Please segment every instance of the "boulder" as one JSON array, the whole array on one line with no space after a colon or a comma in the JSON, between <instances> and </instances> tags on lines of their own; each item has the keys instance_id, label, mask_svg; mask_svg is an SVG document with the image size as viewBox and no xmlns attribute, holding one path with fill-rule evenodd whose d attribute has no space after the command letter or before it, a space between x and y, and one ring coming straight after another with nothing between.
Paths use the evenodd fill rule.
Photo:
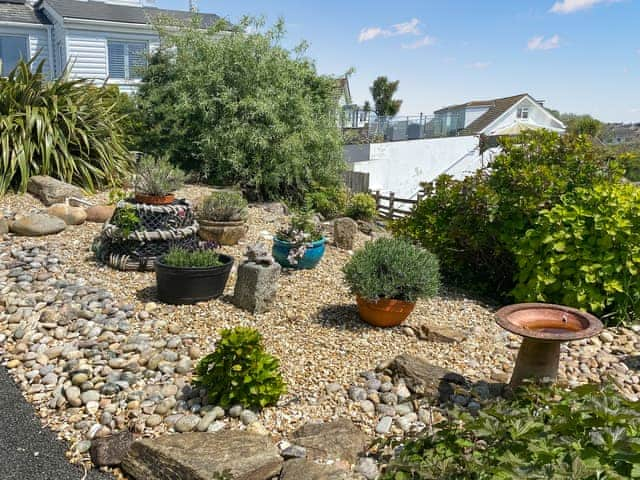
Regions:
<instances>
[{"instance_id":1,"label":"boulder","mask_svg":"<svg viewBox=\"0 0 640 480\"><path fill-rule=\"evenodd\" d=\"M27 236L40 236L58 233L65 229L66 225L63 220L51 215L38 213L19 217L10 224L10 231L18 235Z\"/></svg>"},{"instance_id":2,"label":"boulder","mask_svg":"<svg viewBox=\"0 0 640 480\"><path fill-rule=\"evenodd\" d=\"M434 327L423 324L422 325L409 327L414 330L415 334L419 339L439 343L459 343L467 339L467 334L465 332L449 327Z\"/></svg>"},{"instance_id":3,"label":"boulder","mask_svg":"<svg viewBox=\"0 0 640 480\"><path fill-rule=\"evenodd\" d=\"M339 419L328 423L310 423L301 427L293 433L294 443L305 448L307 452L307 458L314 460L331 460L340 459L354 464L359 455L368 448L370 441L369 437L365 434L348 419Z\"/></svg>"},{"instance_id":4,"label":"boulder","mask_svg":"<svg viewBox=\"0 0 640 480\"><path fill-rule=\"evenodd\" d=\"M122 469L132 478L138 480L164 480L171 478L186 480L217 480L223 472L229 473L234 480L267 480L279 474L283 461L276 446L269 437L240 431L224 431L215 433L191 433L167 435L152 439L144 439L133 443L122 463Z\"/></svg>"},{"instance_id":5,"label":"boulder","mask_svg":"<svg viewBox=\"0 0 640 480\"><path fill-rule=\"evenodd\" d=\"M358 225L357 222L350 218L346 217L344 218L339 218L334 221L334 230L333 237L335 245L339 248L347 250L353 250L358 229Z\"/></svg>"},{"instance_id":6,"label":"boulder","mask_svg":"<svg viewBox=\"0 0 640 480\"><path fill-rule=\"evenodd\" d=\"M429 397L433 399L448 400L454 389L453 385L465 385L468 383L463 376L429 363L425 360L419 357L412 355L404 354L396 357L391 363L389 368L393 373L396 378L403 379L411 391L421 396Z\"/></svg>"},{"instance_id":7,"label":"boulder","mask_svg":"<svg viewBox=\"0 0 640 480\"><path fill-rule=\"evenodd\" d=\"M27 185L27 191L42 201L47 206L57 203L63 203L68 197L81 197L84 195L82 189L73 185L67 183L48 176L42 176L38 175L30 178Z\"/></svg>"},{"instance_id":8,"label":"boulder","mask_svg":"<svg viewBox=\"0 0 640 480\"><path fill-rule=\"evenodd\" d=\"M112 466L119 465L128 451L134 440L134 435L128 431L122 431L106 437L96 438L92 441L90 451L92 462L97 466Z\"/></svg>"},{"instance_id":9,"label":"boulder","mask_svg":"<svg viewBox=\"0 0 640 480\"><path fill-rule=\"evenodd\" d=\"M115 210L115 206L111 205L98 205L86 208L86 221L96 223L103 223L110 219L113 214Z\"/></svg>"},{"instance_id":10,"label":"boulder","mask_svg":"<svg viewBox=\"0 0 640 480\"><path fill-rule=\"evenodd\" d=\"M87 215L84 208L71 206L64 203L58 203L51 206L47 209L47 213L63 220L68 225L81 225L86 219Z\"/></svg>"},{"instance_id":11,"label":"boulder","mask_svg":"<svg viewBox=\"0 0 640 480\"><path fill-rule=\"evenodd\" d=\"M303 459L293 459L285 462L280 475L279 480L343 480L347 479L347 472L332 465L327 465L319 464Z\"/></svg>"},{"instance_id":12,"label":"boulder","mask_svg":"<svg viewBox=\"0 0 640 480\"><path fill-rule=\"evenodd\" d=\"M234 291L233 302L236 306L255 314L263 313L268 310L275 299L276 295L281 268L280 264L274 263L268 266L259 264L252 262L248 262L238 266L237 279Z\"/></svg>"}]
</instances>

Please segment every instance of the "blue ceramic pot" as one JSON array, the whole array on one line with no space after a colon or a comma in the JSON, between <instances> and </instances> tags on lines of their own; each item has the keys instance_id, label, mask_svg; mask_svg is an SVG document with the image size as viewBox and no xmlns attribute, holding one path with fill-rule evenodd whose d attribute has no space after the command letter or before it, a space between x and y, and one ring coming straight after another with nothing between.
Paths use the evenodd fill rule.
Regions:
<instances>
[{"instance_id":1,"label":"blue ceramic pot","mask_svg":"<svg viewBox=\"0 0 640 480\"><path fill-rule=\"evenodd\" d=\"M325 252L325 245L326 239L323 238L317 241L308 243L304 254L302 258L298 260L297 264L292 264L288 262L289 251L297 245L295 244L275 238L273 240L273 245L272 254L276 261L284 268L305 269L312 269L319 263Z\"/></svg>"}]
</instances>

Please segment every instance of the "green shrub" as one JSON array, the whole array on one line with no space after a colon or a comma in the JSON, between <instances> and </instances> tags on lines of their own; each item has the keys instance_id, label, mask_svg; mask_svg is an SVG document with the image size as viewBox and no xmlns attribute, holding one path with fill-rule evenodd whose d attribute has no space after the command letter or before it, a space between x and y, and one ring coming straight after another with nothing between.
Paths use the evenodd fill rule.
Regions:
<instances>
[{"instance_id":1,"label":"green shrub","mask_svg":"<svg viewBox=\"0 0 640 480\"><path fill-rule=\"evenodd\" d=\"M167 265L172 267L195 268L203 268L214 267L223 265L218 252L213 249L204 249L190 250L183 248L173 248L162 258L162 262Z\"/></svg>"},{"instance_id":2,"label":"green shrub","mask_svg":"<svg viewBox=\"0 0 640 480\"><path fill-rule=\"evenodd\" d=\"M158 155L168 153L172 161L187 170L202 173L213 184L240 186L250 200L267 200L283 198L299 203L314 185L334 186L339 184L345 166L339 129L336 124L337 99L334 79L317 73L314 63L297 47L292 53L280 45L285 30L281 21L266 32L258 21L245 19L232 31L228 31L228 24L222 22L207 31L194 27L160 28L161 47L151 61L138 95L145 122L144 150Z\"/></svg>"},{"instance_id":3,"label":"green shrub","mask_svg":"<svg viewBox=\"0 0 640 480\"><path fill-rule=\"evenodd\" d=\"M286 228L279 230L276 234L276 238L282 241L288 242L299 245L320 240L324 237L321 227L313 220L312 216L313 212L308 202L304 207L297 209L292 216L289 224Z\"/></svg>"},{"instance_id":4,"label":"green shrub","mask_svg":"<svg viewBox=\"0 0 640 480\"><path fill-rule=\"evenodd\" d=\"M118 202L127 198L127 194L125 190L118 188L114 188L109 191L108 202L109 205L114 205L118 203Z\"/></svg>"},{"instance_id":5,"label":"green shrub","mask_svg":"<svg viewBox=\"0 0 640 480\"><path fill-rule=\"evenodd\" d=\"M118 208L115 212L110 221L114 225L119 228L119 234L121 238L127 238L132 232L136 231L141 224L141 221L135 208L131 205L126 205L122 208Z\"/></svg>"},{"instance_id":6,"label":"green shrub","mask_svg":"<svg viewBox=\"0 0 640 480\"><path fill-rule=\"evenodd\" d=\"M119 116L114 110L113 98L108 92L83 80L70 80L67 70L62 76L50 81L42 73L43 61L32 72L31 68L35 59L28 62L19 62L6 78L0 78L0 196L12 187L24 192L31 175L48 175L68 182L72 182L90 190L100 187L118 184L130 169L131 156L124 144L124 135Z\"/></svg>"},{"instance_id":7,"label":"green shrub","mask_svg":"<svg viewBox=\"0 0 640 480\"><path fill-rule=\"evenodd\" d=\"M558 203L562 195L581 187L589 188L602 182L619 180L622 172L616 160L594 145L588 137L560 136L548 131L534 131L502 142L503 150L488 167L459 181L447 176L438 177L433 185L425 185L426 195L410 215L394 223L392 229L396 235L409 237L435 253L440 259L443 276L448 282L497 299L507 300L514 286L517 267L513 251L519 240L534 223L540 211Z\"/></svg>"},{"instance_id":8,"label":"green shrub","mask_svg":"<svg viewBox=\"0 0 640 480\"><path fill-rule=\"evenodd\" d=\"M136 165L136 173L134 183L136 192L148 195L159 196L167 195L176 191L184 185L185 175L181 170L175 167L164 157L158 158L148 155L144 155Z\"/></svg>"},{"instance_id":9,"label":"green shrub","mask_svg":"<svg viewBox=\"0 0 640 480\"><path fill-rule=\"evenodd\" d=\"M628 401L610 387L586 385L569 392L559 389L542 389L530 387L513 401L500 400L485 408L475 417L467 413L455 413L449 422L437 425L438 430L433 434L407 442L399 456L390 463L381 480L450 480L572 479L592 480L640 478L640 402Z\"/></svg>"},{"instance_id":10,"label":"green shrub","mask_svg":"<svg viewBox=\"0 0 640 480\"><path fill-rule=\"evenodd\" d=\"M346 211L346 215L352 219L370 221L376 216L376 203L372 196L367 193L355 193L349 200Z\"/></svg>"},{"instance_id":11,"label":"green shrub","mask_svg":"<svg viewBox=\"0 0 640 480\"><path fill-rule=\"evenodd\" d=\"M389 238L380 238L374 241L367 242L363 249L356 251L349 261L343 268L346 281L352 293L369 300L375 301L379 299L395 299L414 303L417 299L433 297L437 294L439 286L439 272L438 259L431 253L404 240Z\"/></svg>"},{"instance_id":12,"label":"green shrub","mask_svg":"<svg viewBox=\"0 0 640 480\"><path fill-rule=\"evenodd\" d=\"M321 187L307 195L307 198L310 202L313 209L327 219L336 218L344 213L348 202L348 194L346 188L343 186L337 186L335 187Z\"/></svg>"},{"instance_id":13,"label":"green shrub","mask_svg":"<svg viewBox=\"0 0 640 480\"><path fill-rule=\"evenodd\" d=\"M226 222L246 220L248 216L248 204L240 192L232 191L217 191L206 197L198 209L198 217L209 221Z\"/></svg>"},{"instance_id":14,"label":"green shrub","mask_svg":"<svg viewBox=\"0 0 640 480\"><path fill-rule=\"evenodd\" d=\"M211 403L225 408L238 404L246 408L262 408L276 404L281 395L287 391L279 371L279 360L264 351L261 334L255 329L244 327L237 327L233 329L221 330L221 339L217 342L215 351L201 359L196 368L195 384L206 389Z\"/></svg>"},{"instance_id":15,"label":"green shrub","mask_svg":"<svg viewBox=\"0 0 640 480\"><path fill-rule=\"evenodd\" d=\"M583 309L608 318L615 323L640 319L640 188L629 184L602 184L589 189L577 189L574 193L563 196L562 201L549 210L542 211L533 228L528 231L515 250L519 271L517 278L518 282L513 294L517 301L537 301L559 303Z\"/></svg>"}]
</instances>

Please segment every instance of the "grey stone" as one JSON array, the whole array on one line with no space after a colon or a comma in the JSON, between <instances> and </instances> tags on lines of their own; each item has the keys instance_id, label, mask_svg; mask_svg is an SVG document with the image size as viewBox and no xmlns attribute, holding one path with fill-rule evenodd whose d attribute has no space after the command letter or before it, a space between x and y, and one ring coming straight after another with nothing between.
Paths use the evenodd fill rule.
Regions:
<instances>
[{"instance_id":1,"label":"grey stone","mask_svg":"<svg viewBox=\"0 0 640 480\"><path fill-rule=\"evenodd\" d=\"M390 365L390 369L394 372L395 376L404 380L411 391L422 396L447 400L453 391L452 384L464 385L466 382L463 376L449 371L441 367L429 363L420 357L404 354L395 358Z\"/></svg>"},{"instance_id":2,"label":"grey stone","mask_svg":"<svg viewBox=\"0 0 640 480\"><path fill-rule=\"evenodd\" d=\"M239 417L243 410L242 406L240 405L234 405L236 406L232 406L229 410L229 416L234 417L234 418Z\"/></svg>"},{"instance_id":3,"label":"grey stone","mask_svg":"<svg viewBox=\"0 0 640 480\"><path fill-rule=\"evenodd\" d=\"M292 459L285 462L278 480L347 480L347 472L336 467L337 466L320 464L304 459Z\"/></svg>"},{"instance_id":4,"label":"grey stone","mask_svg":"<svg viewBox=\"0 0 640 480\"><path fill-rule=\"evenodd\" d=\"M349 389L349 397L354 401L359 401L366 400L367 398L367 391L364 389L360 387L355 386L351 386Z\"/></svg>"},{"instance_id":5,"label":"grey stone","mask_svg":"<svg viewBox=\"0 0 640 480\"><path fill-rule=\"evenodd\" d=\"M27 185L27 191L42 201L47 206L57 203L63 203L68 197L83 197L83 191L78 187L48 176L37 175L30 178Z\"/></svg>"},{"instance_id":6,"label":"grey stone","mask_svg":"<svg viewBox=\"0 0 640 480\"><path fill-rule=\"evenodd\" d=\"M362 410L366 413L371 414L375 413L375 405L372 401L368 400L364 400L360 401L360 406Z\"/></svg>"},{"instance_id":7,"label":"grey stone","mask_svg":"<svg viewBox=\"0 0 640 480\"><path fill-rule=\"evenodd\" d=\"M281 456L286 459L297 458L305 458L307 454L306 449L297 445L291 445L281 451Z\"/></svg>"},{"instance_id":8,"label":"grey stone","mask_svg":"<svg viewBox=\"0 0 640 480\"><path fill-rule=\"evenodd\" d=\"M397 414L402 416L403 415L413 412L413 406L409 403L403 403L395 406L395 410Z\"/></svg>"},{"instance_id":9,"label":"grey stone","mask_svg":"<svg viewBox=\"0 0 640 480\"><path fill-rule=\"evenodd\" d=\"M238 267L237 278L234 291L233 302L236 306L255 314L259 314L268 311L276 297L277 290L281 267L277 262L270 265L263 265L251 262L247 262Z\"/></svg>"},{"instance_id":10,"label":"grey stone","mask_svg":"<svg viewBox=\"0 0 640 480\"><path fill-rule=\"evenodd\" d=\"M348 419L340 419L327 423L308 423L292 433L295 444L304 447L307 451L308 458L315 460L326 460L339 458L354 464L358 456L369 446L369 438Z\"/></svg>"},{"instance_id":11,"label":"grey stone","mask_svg":"<svg viewBox=\"0 0 640 480\"><path fill-rule=\"evenodd\" d=\"M3 235L9 232L9 222L6 218L2 217L0 217L0 235Z\"/></svg>"},{"instance_id":12,"label":"grey stone","mask_svg":"<svg viewBox=\"0 0 640 480\"><path fill-rule=\"evenodd\" d=\"M368 480L375 480L378 476L379 473L377 463L373 458L369 457L363 457L359 459L359 460L356 468L358 472L364 476Z\"/></svg>"},{"instance_id":13,"label":"grey stone","mask_svg":"<svg viewBox=\"0 0 640 480\"><path fill-rule=\"evenodd\" d=\"M94 438L91 444L90 452L93 463L97 466L112 466L119 465L129 449L134 440L134 435L130 432L125 430L102 438Z\"/></svg>"},{"instance_id":14,"label":"grey stone","mask_svg":"<svg viewBox=\"0 0 640 480\"><path fill-rule=\"evenodd\" d=\"M382 418L381 418L377 425L375 429L377 433L382 434L387 434L389 431L391 427L393 422L393 418L390 416L386 416Z\"/></svg>"},{"instance_id":15,"label":"grey stone","mask_svg":"<svg viewBox=\"0 0 640 480\"><path fill-rule=\"evenodd\" d=\"M355 240L358 230L358 226L357 222L350 218L346 217L344 218L339 218L334 221L334 232L333 237L335 245L339 248L346 250L354 250Z\"/></svg>"},{"instance_id":16,"label":"grey stone","mask_svg":"<svg viewBox=\"0 0 640 480\"><path fill-rule=\"evenodd\" d=\"M253 411L249 410L243 410L240 415L240 419L243 424L245 425L249 425L259 420L257 416Z\"/></svg>"},{"instance_id":17,"label":"grey stone","mask_svg":"<svg viewBox=\"0 0 640 480\"><path fill-rule=\"evenodd\" d=\"M283 460L276 446L267 436L257 435L239 431L229 431L214 433L189 433L178 435L167 435L152 439L144 439L133 443L122 463L122 469L132 478L138 480L164 480L170 478L185 480L215 480L226 470L234 480L268 480L278 475L282 467Z\"/></svg>"},{"instance_id":18,"label":"grey stone","mask_svg":"<svg viewBox=\"0 0 640 480\"><path fill-rule=\"evenodd\" d=\"M24 236L43 236L58 233L65 229L66 225L64 221L52 215L39 213L35 213L18 218L12 222L10 228L13 233Z\"/></svg>"},{"instance_id":19,"label":"grey stone","mask_svg":"<svg viewBox=\"0 0 640 480\"><path fill-rule=\"evenodd\" d=\"M178 432L184 433L186 432L190 432L195 429L200 421L200 417L195 415L183 415L174 425L174 429Z\"/></svg>"}]
</instances>

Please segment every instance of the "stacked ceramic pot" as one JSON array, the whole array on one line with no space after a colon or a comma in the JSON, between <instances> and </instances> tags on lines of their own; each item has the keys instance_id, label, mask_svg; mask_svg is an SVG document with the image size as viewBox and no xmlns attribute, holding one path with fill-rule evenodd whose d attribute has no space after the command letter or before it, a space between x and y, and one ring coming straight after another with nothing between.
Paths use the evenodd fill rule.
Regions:
<instances>
[{"instance_id":1,"label":"stacked ceramic pot","mask_svg":"<svg viewBox=\"0 0 640 480\"><path fill-rule=\"evenodd\" d=\"M94 242L93 249L98 260L120 270L153 270L155 260L165 254L173 247L194 248L198 243L197 233L199 228L190 203L186 200L176 200L167 205L153 205L127 200L118 202L112 218L105 223L100 235Z\"/></svg>"}]
</instances>

